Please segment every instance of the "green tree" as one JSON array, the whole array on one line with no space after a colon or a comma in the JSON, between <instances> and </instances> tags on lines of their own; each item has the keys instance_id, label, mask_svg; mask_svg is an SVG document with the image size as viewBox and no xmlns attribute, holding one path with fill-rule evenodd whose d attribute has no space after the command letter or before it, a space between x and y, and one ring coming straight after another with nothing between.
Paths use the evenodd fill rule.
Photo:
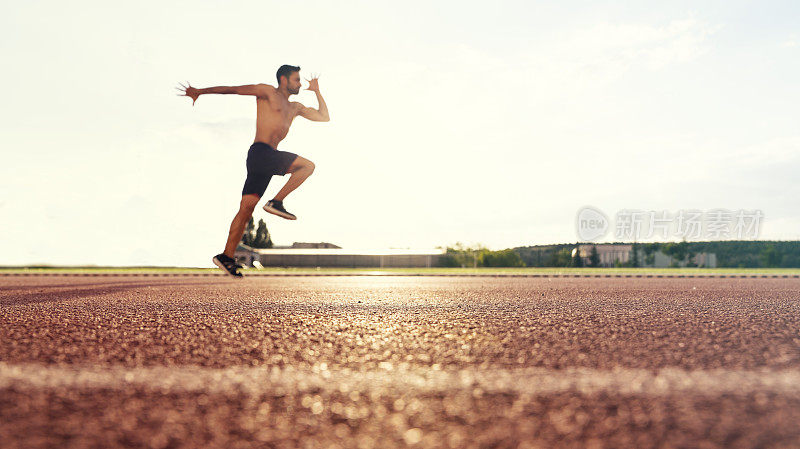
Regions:
<instances>
[{"instance_id":1,"label":"green tree","mask_svg":"<svg viewBox=\"0 0 800 449\"><path fill-rule=\"evenodd\" d=\"M590 253L589 262L590 262L589 266L594 267L598 267L600 266L600 262L599 255L597 249L595 245L593 245Z\"/></svg>"},{"instance_id":2,"label":"green tree","mask_svg":"<svg viewBox=\"0 0 800 449\"><path fill-rule=\"evenodd\" d=\"M761 260L765 267L773 268L780 266L782 256L773 244L768 244L764 249L761 254Z\"/></svg>"},{"instance_id":3,"label":"green tree","mask_svg":"<svg viewBox=\"0 0 800 449\"><path fill-rule=\"evenodd\" d=\"M655 262L655 252L661 249L662 244L658 243L645 243L640 245L644 252L645 257L644 258L644 263L647 265L653 265Z\"/></svg>"},{"instance_id":4,"label":"green tree","mask_svg":"<svg viewBox=\"0 0 800 449\"><path fill-rule=\"evenodd\" d=\"M639 248L639 244L633 242L632 247L632 253L630 258L628 262L628 265L632 267L638 267L640 266L639 255L638 256Z\"/></svg>"},{"instance_id":5,"label":"green tree","mask_svg":"<svg viewBox=\"0 0 800 449\"><path fill-rule=\"evenodd\" d=\"M519 255L512 249L506 249L498 251L491 251L487 250L481 251L478 255L478 262L479 266L488 267L524 267L525 264Z\"/></svg>"},{"instance_id":6,"label":"green tree","mask_svg":"<svg viewBox=\"0 0 800 449\"><path fill-rule=\"evenodd\" d=\"M689 267L697 267L697 264L695 260L694 260L696 256L696 252L690 249L687 250L686 261L686 266Z\"/></svg>"},{"instance_id":7,"label":"green tree","mask_svg":"<svg viewBox=\"0 0 800 449\"><path fill-rule=\"evenodd\" d=\"M475 247L468 247L458 242L452 247L446 247L445 256L440 259L440 266L449 267L525 267L525 263L519 254L513 249L508 249L497 251L492 251L479 244Z\"/></svg>"},{"instance_id":8,"label":"green tree","mask_svg":"<svg viewBox=\"0 0 800 449\"><path fill-rule=\"evenodd\" d=\"M579 248L576 247L574 250L574 254L572 258L572 266L575 267L582 267L583 265L583 261L581 257Z\"/></svg>"},{"instance_id":9,"label":"green tree","mask_svg":"<svg viewBox=\"0 0 800 449\"><path fill-rule=\"evenodd\" d=\"M685 262L689 253L689 247L688 243L685 239L680 242L669 242L665 244L662 249L663 252L674 259L672 264L670 264L671 267L675 267L680 265L680 263Z\"/></svg>"},{"instance_id":10,"label":"green tree","mask_svg":"<svg viewBox=\"0 0 800 449\"><path fill-rule=\"evenodd\" d=\"M474 267L478 266L477 260L478 258L478 254L485 249L484 247L479 244L476 248L467 247L460 242L456 242L455 246L446 248L446 254L441 263L442 266L458 267Z\"/></svg>"},{"instance_id":11,"label":"green tree","mask_svg":"<svg viewBox=\"0 0 800 449\"><path fill-rule=\"evenodd\" d=\"M258 225L253 241L251 246L255 248L271 248L273 245L270 234L263 219L260 219Z\"/></svg>"},{"instance_id":12,"label":"green tree","mask_svg":"<svg viewBox=\"0 0 800 449\"><path fill-rule=\"evenodd\" d=\"M572 265L572 261L571 248L565 247L552 254L552 261L551 266L562 267L568 267Z\"/></svg>"}]
</instances>

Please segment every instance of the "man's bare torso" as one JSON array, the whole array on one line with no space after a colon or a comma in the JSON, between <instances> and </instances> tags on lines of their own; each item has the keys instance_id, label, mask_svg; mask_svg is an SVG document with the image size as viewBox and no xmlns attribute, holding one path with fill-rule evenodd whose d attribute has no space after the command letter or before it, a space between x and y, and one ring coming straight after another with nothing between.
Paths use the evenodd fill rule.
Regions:
<instances>
[{"instance_id":1,"label":"man's bare torso","mask_svg":"<svg viewBox=\"0 0 800 449\"><path fill-rule=\"evenodd\" d=\"M296 117L301 106L299 103L290 101L282 95L276 93L264 97L256 96L257 110L257 127L255 140L269 144L273 148L277 149L278 144L285 138L294 119Z\"/></svg>"}]
</instances>

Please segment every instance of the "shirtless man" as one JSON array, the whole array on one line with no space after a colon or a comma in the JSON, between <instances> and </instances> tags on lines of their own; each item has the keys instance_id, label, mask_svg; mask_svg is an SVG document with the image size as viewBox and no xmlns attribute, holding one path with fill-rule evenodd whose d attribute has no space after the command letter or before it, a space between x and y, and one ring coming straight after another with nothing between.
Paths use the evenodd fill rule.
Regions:
<instances>
[{"instance_id":1,"label":"shirtless man","mask_svg":"<svg viewBox=\"0 0 800 449\"><path fill-rule=\"evenodd\" d=\"M248 152L246 163L247 175L238 212L232 221L224 252L212 257L213 262L228 274L237 278L243 278L238 270L244 267L234 261L234 252L241 239L247 223L273 175L292 173L283 188L263 207L265 211L293 221L295 216L284 209L282 202L286 196L300 185L313 173L315 166L313 162L293 153L277 150L277 146L286 136L294 118L299 115L313 121L329 121L328 109L319 90L318 76L311 76L307 90L315 91L319 106L317 110L307 107L298 102L289 101L290 95L298 94L301 86L299 73L300 67L283 64L277 71L278 88L265 84L234 86L223 86L198 89L188 85L178 89L185 93L178 95L191 97L194 103L200 94L234 94L255 96L257 108L257 130L254 142Z\"/></svg>"}]
</instances>

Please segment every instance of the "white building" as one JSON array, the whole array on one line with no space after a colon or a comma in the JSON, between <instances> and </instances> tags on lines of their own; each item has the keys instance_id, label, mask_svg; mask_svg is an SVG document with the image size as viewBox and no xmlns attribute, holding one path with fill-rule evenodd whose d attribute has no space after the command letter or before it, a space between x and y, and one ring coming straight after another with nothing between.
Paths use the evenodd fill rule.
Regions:
<instances>
[{"instance_id":1,"label":"white building","mask_svg":"<svg viewBox=\"0 0 800 449\"><path fill-rule=\"evenodd\" d=\"M590 266L590 260L592 247L596 247L599 258L599 265L605 267L613 267L618 263L624 265L631 259L633 248L633 244L580 244L573 252L579 252L584 266ZM675 261L671 256L667 255L660 251L655 251L652 255L652 260L648 261L644 250L638 249L638 262L640 267L665 268L673 266L673 262L677 262L677 266L684 267L693 262L697 267L714 268L717 266L716 254L712 253L697 253L688 261Z\"/></svg>"},{"instance_id":2,"label":"white building","mask_svg":"<svg viewBox=\"0 0 800 449\"><path fill-rule=\"evenodd\" d=\"M271 248L267 249L253 248L240 244L237 248L235 255L236 260L246 266L254 266L254 261L258 261L263 267L348 267L352 268L429 267L436 267L445 253L446 249L384 249L380 250L360 249L343 249L339 247L308 247L302 244L288 248Z\"/></svg>"}]
</instances>

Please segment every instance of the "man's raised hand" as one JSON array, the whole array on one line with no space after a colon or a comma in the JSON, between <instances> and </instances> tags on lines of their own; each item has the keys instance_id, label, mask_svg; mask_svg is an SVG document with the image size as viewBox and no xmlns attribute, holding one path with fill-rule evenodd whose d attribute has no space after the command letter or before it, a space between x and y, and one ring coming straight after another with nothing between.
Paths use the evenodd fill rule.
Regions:
<instances>
[{"instance_id":1,"label":"man's raised hand","mask_svg":"<svg viewBox=\"0 0 800 449\"><path fill-rule=\"evenodd\" d=\"M192 88L187 80L187 86L182 85L184 84L179 83L182 88L175 87L180 91L185 93L176 95L180 96L188 96L193 99L193 107L196 100L200 94L199 90L193 87Z\"/></svg>"},{"instance_id":2,"label":"man's raised hand","mask_svg":"<svg viewBox=\"0 0 800 449\"><path fill-rule=\"evenodd\" d=\"M310 80L308 79L305 80L309 82L309 86L306 90L317 92L319 91L318 81L317 81L320 76L321 75L318 75L312 74L312 78Z\"/></svg>"}]
</instances>

